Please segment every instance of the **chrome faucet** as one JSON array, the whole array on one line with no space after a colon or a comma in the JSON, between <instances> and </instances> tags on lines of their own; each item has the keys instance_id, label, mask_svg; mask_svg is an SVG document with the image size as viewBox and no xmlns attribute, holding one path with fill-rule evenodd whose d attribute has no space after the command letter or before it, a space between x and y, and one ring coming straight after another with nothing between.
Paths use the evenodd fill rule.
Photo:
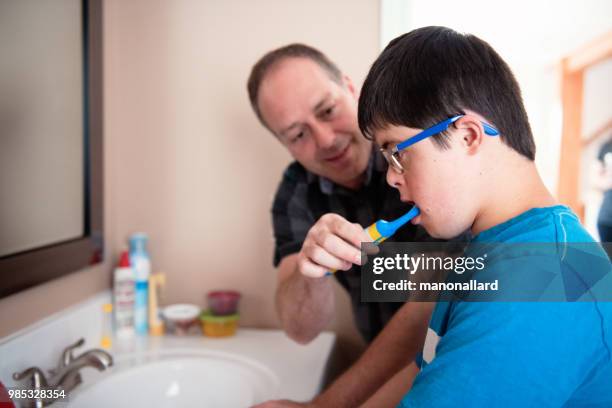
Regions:
<instances>
[{"instance_id":1,"label":"chrome faucet","mask_svg":"<svg viewBox=\"0 0 612 408\"><path fill-rule=\"evenodd\" d=\"M73 355L73 351L84 344L84 339L82 338L64 349L57 368L49 371L48 379L39 367L31 367L21 372L12 374L15 381L29 380L30 389L36 389L63 390L67 395L82 381L80 371L83 367L92 367L102 371L113 365L113 360L111 355L105 351L100 349L94 349L87 351L75 358ZM50 405L56 399L40 399L30 400L26 406L39 408Z\"/></svg>"}]
</instances>

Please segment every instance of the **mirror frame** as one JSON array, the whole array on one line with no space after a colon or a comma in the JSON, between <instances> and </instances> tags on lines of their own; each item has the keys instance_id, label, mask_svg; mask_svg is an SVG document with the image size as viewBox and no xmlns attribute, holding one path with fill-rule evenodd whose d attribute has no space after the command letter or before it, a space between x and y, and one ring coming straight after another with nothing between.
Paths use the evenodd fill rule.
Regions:
<instances>
[{"instance_id":1,"label":"mirror frame","mask_svg":"<svg viewBox=\"0 0 612 408\"><path fill-rule=\"evenodd\" d=\"M28 288L77 271L89 266L102 262L104 256L103 211L103 104L102 87L103 83L102 58L102 0L81 0L82 12L83 82L84 102L83 108L84 122L83 140L84 144L84 229L82 237L0 257L0 298L5 297Z\"/></svg>"}]
</instances>

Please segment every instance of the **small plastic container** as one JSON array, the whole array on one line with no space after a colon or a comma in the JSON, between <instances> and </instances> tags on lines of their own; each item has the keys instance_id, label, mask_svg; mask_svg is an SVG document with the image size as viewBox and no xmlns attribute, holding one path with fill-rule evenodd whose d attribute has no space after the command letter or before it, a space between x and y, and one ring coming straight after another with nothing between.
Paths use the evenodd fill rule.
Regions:
<instances>
[{"instance_id":1,"label":"small plastic container","mask_svg":"<svg viewBox=\"0 0 612 408\"><path fill-rule=\"evenodd\" d=\"M239 316L238 314L223 316L218 316L212 315L208 309L200 315L200 319L204 335L210 337L227 337L235 335L238 326Z\"/></svg>"},{"instance_id":2,"label":"small plastic container","mask_svg":"<svg viewBox=\"0 0 612 408\"><path fill-rule=\"evenodd\" d=\"M193 324L196 323L201 310L197 305L189 304L175 304L165 307L163 310L162 315L168 324L168 328L171 333L178 335L185 335Z\"/></svg>"},{"instance_id":3,"label":"small plastic container","mask_svg":"<svg viewBox=\"0 0 612 408\"><path fill-rule=\"evenodd\" d=\"M231 290L217 290L217 291L208 292L207 299L208 306L212 315L217 316L230 316L238 313L238 305L241 295L239 292Z\"/></svg>"}]
</instances>

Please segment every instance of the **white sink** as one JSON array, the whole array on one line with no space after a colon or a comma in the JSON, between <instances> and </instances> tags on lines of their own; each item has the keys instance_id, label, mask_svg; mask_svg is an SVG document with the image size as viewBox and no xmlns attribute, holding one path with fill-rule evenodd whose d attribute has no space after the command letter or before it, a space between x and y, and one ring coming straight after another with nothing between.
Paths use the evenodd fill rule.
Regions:
<instances>
[{"instance_id":1,"label":"white sink","mask_svg":"<svg viewBox=\"0 0 612 408\"><path fill-rule=\"evenodd\" d=\"M203 407L244 407L270 399L310 400L321 391L327 362L335 340L334 334L327 332L322 333L308 345L301 345L291 341L281 330L239 328L235 336L216 339L199 335L181 336L138 337L126 343L114 341L110 352L115 362L114 366L102 372L88 367L81 370L83 382L72 391L65 402L60 400L56 405L77 407L156 407L160 406ZM75 355L99 346L103 324L101 310L103 304L113 301L108 290L92 298L0 340L0 381L6 388L20 385L11 377L13 373L34 366L47 370L54 368L63 349L81 337L85 337L85 344Z\"/></svg>"},{"instance_id":2,"label":"white sink","mask_svg":"<svg viewBox=\"0 0 612 408\"><path fill-rule=\"evenodd\" d=\"M191 351L126 355L120 357L113 367L104 373L87 379L70 396L68 407L195 407L247 407L277 396L280 380L269 368L257 362L242 356L208 350L199 352L191 349Z\"/></svg>"}]
</instances>

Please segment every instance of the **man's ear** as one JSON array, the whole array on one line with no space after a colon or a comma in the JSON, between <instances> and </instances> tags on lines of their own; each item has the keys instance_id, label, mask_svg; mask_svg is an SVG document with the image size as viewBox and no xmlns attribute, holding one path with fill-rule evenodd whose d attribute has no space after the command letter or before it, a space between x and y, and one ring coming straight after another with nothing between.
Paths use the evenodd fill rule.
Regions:
<instances>
[{"instance_id":1,"label":"man's ear","mask_svg":"<svg viewBox=\"0 0 612 408\"><path fill-rule=\"evenodd\" d=\"M473 154L477 152L483 141L485 136L484 129L480 120L475 116L470 114L466 114L455 122L454 126L461 131L458 136L460 137L460 143L462 147L466 148L469 154Z\"/></svg>"},{"instance_id":2,"label":"man's ear","mask_svg":"<svg viewBox=\"0 0 612 408\"><path fill-rule=\"evenodd\" d=\"M343 75L342 78L344 85L349 91L353 96L357 100L359 95L358 95L355 87L351 79L348 75Z\"/></svg>"}]
</instances>

